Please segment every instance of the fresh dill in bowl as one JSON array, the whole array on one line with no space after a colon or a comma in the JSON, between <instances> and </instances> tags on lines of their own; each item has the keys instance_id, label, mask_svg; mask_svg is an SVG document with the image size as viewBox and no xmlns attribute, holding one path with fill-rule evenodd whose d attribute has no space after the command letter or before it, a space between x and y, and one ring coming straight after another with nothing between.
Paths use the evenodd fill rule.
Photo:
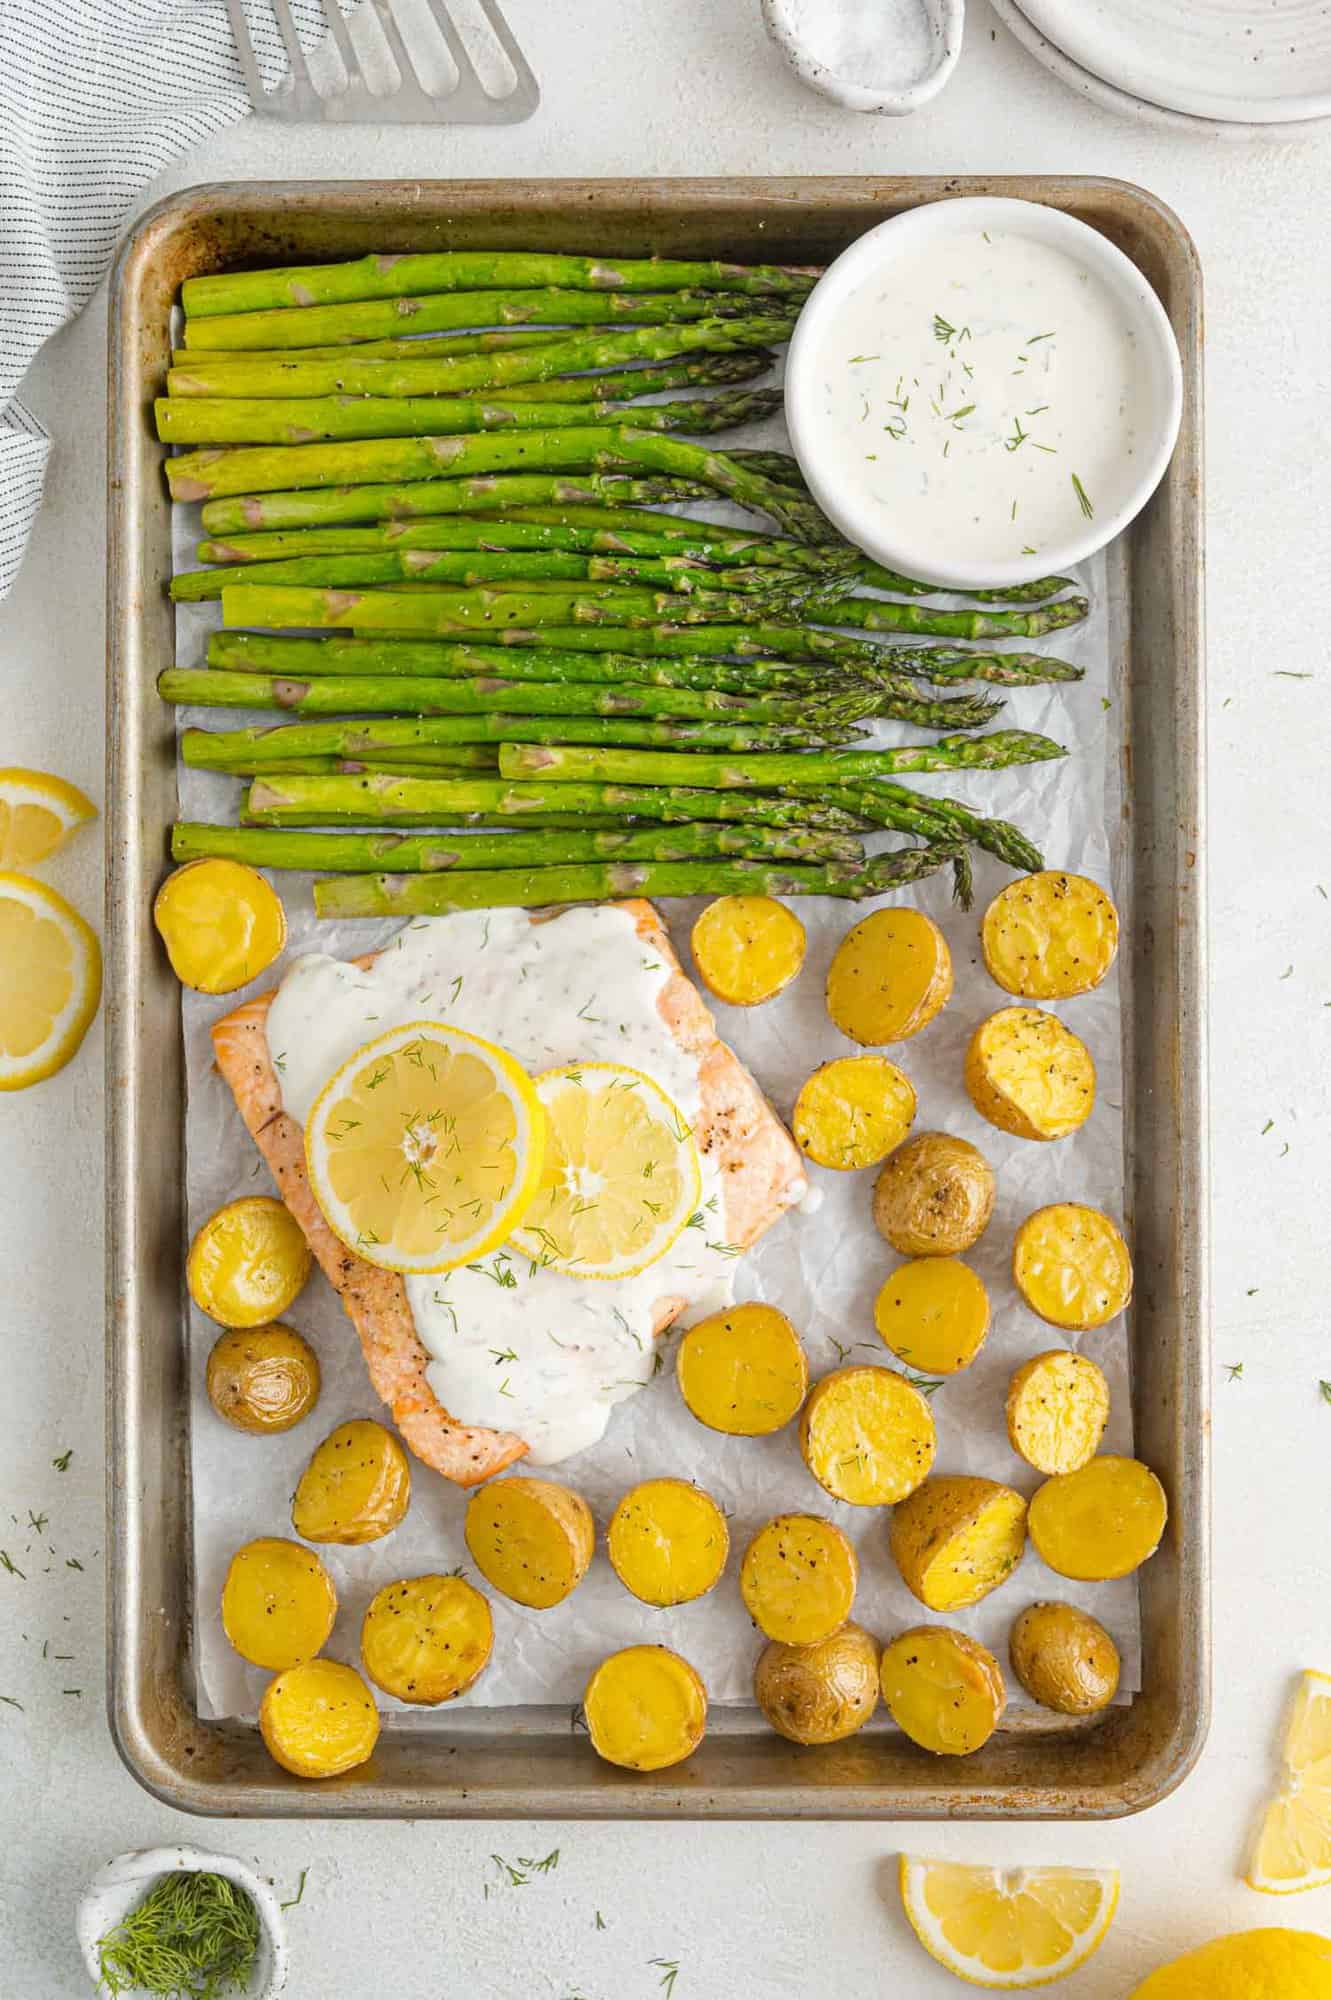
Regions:
<instances>
[{"instance_id":1,"label":"fresh dill in bowl","mask_svg":"<svg viewBox=\"0 0 1331 2000\"><path fill-rule=\"evenodd\" d=\"M249 1988L261 1935L259 1913L251 1896L239 1885L215 1872L195 1871L167 1874L98 1944L101 1982L110 1996L139 1993L169 2000L224 2000L224 1996L245 1993Z\"/></svg>"}]
</instances>

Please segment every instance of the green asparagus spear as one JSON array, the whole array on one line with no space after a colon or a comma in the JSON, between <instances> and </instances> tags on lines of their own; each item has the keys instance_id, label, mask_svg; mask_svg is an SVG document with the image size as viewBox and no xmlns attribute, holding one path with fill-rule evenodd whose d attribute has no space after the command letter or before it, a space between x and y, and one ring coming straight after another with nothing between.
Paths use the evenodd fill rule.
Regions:
<instances>
[{"instance_id":1,"label":"green asparagus spear","mask_svg":"<svg viewBox=\"0 0 1331 2000\"><path fill-rule=\"evenodd\" d=\"M174 601L200 602L221 599L224 590L295 585L341 588L383 585L394 591L415 583L435 583L459 589L529 590L531 586L646 585L653 590L684 593L721 591L759 596L766 606L800 604L820 586L809 571L787 572L766 567L714 569L701 557L674 553L656 557L582 554L560 551L444 551L387 549L358 554L320 555L178 573L171 581L170 594Z\"/></svg>"},{"instance_id":2,"label":"green asparagus spear","mask_svg":"<svg viewBox=\"0 0 1331 2000\"><path fill-rule=\"evenodd\" d=\"M819 605L818 620L824 624L856 626L869 631L899 631L972 639L1013 636L1032 639L1085 620L1089 609L1088 599L1076 595L1029 611L947 611L886 602L880 599L848 597Z\"/></svg>"},{"instance_id":3,"label":"green asparagus spear","mask_svg":"<svg viewBox=\"0 0 1331 2000\"><path fill-rule=\"evenodd\" d=\"M735 454L749 469L779 484L792 487L800 491L808 491L799 462L789 453L757 449L740 449Z\"/></svg>"},{"instance_id":4,"label":"green asparagus spear","mask_svg":"<svg viewBox=\"0 0 1331 2000\"><path fill-rule=\"evenodd\" d=\"M504 401L596 401L638 398L685 386L730 385L750 381L767 372L776 358L769 348L691 353L658 363L638 364L621 369L507 384L502 391ZM245 395L256 363L284 369L304 361L328 365L347 358L348 349L331 348L310 353L276 353L264 355L222 355L207 358L207 376L224 380L223 399ZM378 344L401 347L401 354L367 354L365 346L354 349L355 358L389 362L399 359L414 363L455 358L460 351L428 340ZM568 339L568 328L545 334L527 345L547 345ZM197 378L197 356L188 356L174 364L193 380ZM615 330L607 327L596 331L607 334Z\"/></svg>"},{"instance_id":5,"label":"green asparagus spear","mask_svg":"<svg viewBox=\"0 0 1331 2000\"><path fill-rule=\"evenodd\" d=\"M357 554L396 550L554 551L599 554L651 556L682 555L710 563L740 562L762 567L808 569L829 576L844 572L856 560L850 552L811 549L781 537L747 534L644 510L621 510L634 523L667 523L665 530L579 521L577 508L547 510L562 517L556 524L527 519L462 517L263 532L201 541L195 550L200 563L229 564L286 560L310 555ZM615 514L618 510L586 509L587 514Z\"/></svg>"},{"instance_id":6,"label":"green asparagus spear","mask_svg":"<svg viewBox=\"0 0 1331 2000\"><path fill-rule=\"evenodd\" d=\"M825 755L767 753L735 758L551 745L507 744L500 750L500 773L504 778L654 785L679 784L707 788L751 787L768 790L790 784L832 785L917 771L999 768L1063 757L1065 749L1045 736L1016 730L995 732L976 738L944 738L932 744Z\"/></svg>"},{"instance_id":7,"label":"green asparagus spear","mask_svg":"<svg viewBox=\"0 0 1331 2000\"><path fill-rule=\"evenodd\" d=\"M517 292L494 291L361 302L305 309L298 315L286 310L219 315L187 322L184 334L186 363L205 358L303 350L306 343L338 353L396 344L405 325L418 337L485 327L499 331L521 328L557 331L566 338L570 326L612 331L627 325L659 325L735 316L753 310L747 300L715 294L687 293L672 295L584 294L555 288ZM771 308L784 311L791 302L774 300Z\"/></svg>"},{"instance_id":8,"label":"green asparagus spear","mask_svg":"<svg viewBox=\"0 0 1331 2000\"><path fill-rule=\"evenodd\" d=\"M951 844L907 848L860 863L826 863L820 866L779 865L766 860L719 860L672 863L622 862L512 869L441 875L382 875L335 877L314 884L315 915L328 918L448 914L459 910L492 907L530 907L613 898L738 894L779 896L821 895L857 899L874 896L919 880L952 861L957 849Z\"/></svg>"},{"instance_id":9,"label":"green asparagus spear","mask_svg":"<svg viewBox=\"0 0 1331 2000\"><path fill-rule=\"evenodd\" d=\"M478 353L505 349L546 345L566 337L567 327L562 325L527 328L505 327L440 333L424 336L392 337L376 341L357 342L357 351L365 357L377 355L387 358L418 358L426 354L437 356ZM319 359L336 358L346 350L344 344L268 350L268 358ZM199 358L199 350L182 347L172 349L171 366L189 366ZM219 364L235 351L247 358L254 350L219 350L210 357ZM699 316L712 316L704 309L712 302L704 297L699 302Z\"/></svg>"},{"instance_id":10,"label":"green asparagus spear","mask_svg":"<svg viewBox=\"0 0 1331 2000\"><path fill-rule=\"evenodd\" d=\"M591 472L565 477L538 473L482 476L468 479L413 481L404 485L366 484L218 498L202 507L204 532L218 536L255 530L420 518L441 518L513 508L524 502L542 501L571 508L602 501L648 505L713 498L713 489L698 482L671 477L635 477L623 472L602 475Z\"/></svg>"},{"instance_id":11,"label":"green asparagus spear","mask_svg":"<svg viewBox=\"0 0 1331 2000\"><path fill-rule=\"evenodd\" d=\"M817 798L845 806L873 824L932 840L951 838L971 841L1022 873L1037 871L1045 865L1039 850L1014 826L1005 821L986 818L962 802L919 794L904 786L879 779L871 783L844 784L816 789ZM799 796L805 790L801 784L786 788Z\"/></svg>"},{"instance_id":12,"label":"green asparagus spear","mask_svg":"<svg viewBox=\"0 0 1331 2000\"><path fill-rule=\"evenodd\" d=\"M178 823L171 831L171 859L229 858L258 867L350 873L430 873L461 869L527 867L611 859L666 862L729 856L803 862L857 862L863 859L863 846L855 837L800 828L783 829L752 825L699 824L552 833L547 830L441 836L361 832L337 834Z\"/></svg>"},{"instance_id":13,"label":"green asparagus spear","mask_svg":"<svg viewBox=\"0 0 1331 2000\"><path fill-rule=\"evenodd\" d=\"M489 285L507 288L566 287L590 294L701 291L802 299L812 288L818 273L808 268L704 260L592 258L565 254L460 250L403 254L373 254L346 262L212 274L186 279L181 291L185 314L197 317L295 307L309 311L310 307L374 299L400 300L407 295L477 291Z\"/></svg>"},{"instance_id":14,"label":"green asparagus spear","mask_svg":"<svg viewBox=\"0 0 1331 2000\"><path fill-rule=\"evenodd\" d=\"M842 727L875 711L873 693L804 698L752 697L690 689L523 681L494 676L467 679L396 675L321 675L309 680L251 672L170 668L159 675L158 690L163 699L182 705L246 708L278 708L305 715L395 714L400 715L538 715L552 718L637 716L692 720L728 720L741 727L771 723L803 730Z\"/></svg>"},{"instance_id":15,"label":"green asparagus spear","mask_svg":"<svg viewBox=\"0 0 1331 2000\"><path fill-rule=\"evenodd\" d=\"M550 824L550 814L598 819L610 813L627 820L682 824L704 821L856 833L871 824L849 810L813 797L794 799L742 791L721 792L678 786L670 787L525 783L375 772L341 776L279 775L266 769L247 789L239 815L244 825L302 826L395 824L446 827L467 823L477 813L509 823Z\"/></svg>"},{"instance_id":16,"label":"green asparagus spear","mask_svg":"<svg viewBox=\"0 0 1331 2000\"><path fill-rule=\"evenodd\" d=\"M982 602L1001 603L1042 602L1076 586L1071 577L1049 576L1023 584L1001 589L973 587L939 586L908 577L866 559L859 567L858 580L866 586L903 595L934 595L946 592Z\"/></svg>"},{"instance_id":17,"label":"green asparagus spear","mask_svg":"<svg viewBox=\"0 0 1331 2000\"><path fill-rule=\"evenodd\" d=\"M222 590L223 624L228 628L341 629L411 636L448 636L556 626L564 630L598 622L618 630L670 620L685 627L723 620L758 620L773 604L758 591L748 594L700 590L687 594L605 586L560 590L449 590L325 589L280 585L246 586L227 582ZM787 593L773 593L778 604Z\"/></svg>"}]
</instances>

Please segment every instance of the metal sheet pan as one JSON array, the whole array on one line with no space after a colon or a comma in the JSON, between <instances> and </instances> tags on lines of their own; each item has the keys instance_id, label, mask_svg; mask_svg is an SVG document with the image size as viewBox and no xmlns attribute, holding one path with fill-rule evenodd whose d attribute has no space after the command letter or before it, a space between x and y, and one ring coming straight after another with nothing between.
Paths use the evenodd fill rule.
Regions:
<instances>
[{"instance_id":1,"label":"metal sheet pan","mask_svg":"<svg viewBox=\"0 0 1331 2000\"><path fill-rule=\"evenodd\" d=\"M1195 249L1176 217L1142 189L1100 178L1038 177L241 184L198 187L169 198L140 219L122 245L111 279L109 385L107 1104L109 1719L122 1758L147 1789L183 1811L244 1816L742 1818L1112 1817L1148 1807L1178 1785L1202 1749L1209 1714L1209 1358L1203 786L1201 279ZM387 1729L367 1766L316 1788L276 1771L252 1728L200 1720L192 1698L183 1272L183 1075L177 987L156 947L149 914L176 805L173 715L154 695L155 674L172 659L173 617L161 585L170 568L170 518L150 405L168 360L168 310L185 276L226 267L450 247L534 248L823 262L880 219L917 204L977 193L1033 198L1067 209L1110 236L1145 272L1168 310L1183 350L1185 406L1179 445L1166 481L1120 547L1129 606L1124 667L1125 833L1135 879L1127 1049L1128 1182L1137 1271L1133 1364L1137 1448L1164 1478L1172 1509L1166 1544L1142 1573L1144 1689L1088 1726L1026 1716L968 1760L932 1760L892 1732L804 1751L727 1714L687 1765L650 1777L619 1772L595 1759L563 1710L478 1711L399 1735Z\"/></svg>"}]
</instances>

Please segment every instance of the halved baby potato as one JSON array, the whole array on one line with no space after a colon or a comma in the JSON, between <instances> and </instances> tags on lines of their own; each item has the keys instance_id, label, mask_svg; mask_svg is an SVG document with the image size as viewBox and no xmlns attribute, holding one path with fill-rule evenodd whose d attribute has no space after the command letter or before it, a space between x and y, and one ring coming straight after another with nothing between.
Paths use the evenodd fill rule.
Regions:
<instances>
[{"instance_id":1,"label":"halved baby potato","mask_svg":"<svg viewBox=\"0 0 1331 2000\"><path fill-rule=\"evenodd\" d=\"M990 1325L990 1305L986 1287L975 1272L956 1258L929 1256L901 1264L883 1283L874 1306L875 1326L885 1345L910 1368L932 1376L953 1374L971 1364L984 1342Z\"/></svg>"},{"instance_id":2,"label":"halved baby potato","mask_svg":"<svg viewBox=\"0 0 1331 2000\"><path fill-rule=\"evenodd\" d=\"M187 863L168 876L154 900L153 915L174 972L183 985L210 995L232 992L258 976L282 953L288 928L282 901L265 878L245 863L210 857Z\"/></svg>"},{"instance_id":3,"label":"halved baby potato","mask_svg":"<svg viewBox=\"0 0 1331 2000\"><path fill-rule=\"evenodd\" d=\"M1079 1203L1061 1202L1039 1209L1025 1219L1014 1238L1012 1277L1027 1306L1046 1322L1068 1331L1085 1331L1101 1327L1124 1310L1132 1298L1133 1268L1127 1245L1114 1222L1099 1210Z\"/></svg>"},{"instance_id":4,"label":"halved baby potato","mask_svg":"<svg viewBox=\"0 0 1331 2000\"><path fill-rule=\"evenodd\" d=\"M826 978L826 1005L834 1024L851 1039L865 1046L876 1046L908 1038L929 1025L949 999L953 985L952 961L945 937L936 923L921 911L912 909L879 909L853 926L836 950Z\"/></svg>"},{"instance_id":5,"label":"halved baby potato","mask_svg":"<svg viewBox=\"0 0 1331 2000\"><path fill-rule=\"evenodd\" d=\"M1095 1457L1108 1420L1110 1405L1109 1386L1101 1370L1091 1359L1061 1348L1035 1356L1013 1373L1006 1401L1007 1431L1012 1448L1036 1470L1050 1476L1075 1471Z\"/></svg>"},{"instance_id":6,"label":"halved baby potato","mask_svg":"<svg viewBox=\"0 0 1331 2000\"><path fill-rule=\"evenodd\" d=\"M343 1545L359 1545L382 1538L395 1528L406 1513L410 1495L410 1472L406 1453L391 1432L373 1420L357 1418L336 1427L315 1451L299 1482L292 1502L292 1523L306 1541Z\"/></svg>"},{"instance_id":7,"label":"halved baby potato","mask_svg":"<svg viewBox=\"0 0 1331 2000\"><path fill-rule=\"evenodd\" d=\"M1020 1683L1033 1700L1061 1714L1088 1715L1103 1709L1114 1697L1120 1678L1120 1655L1112 1638L1098 1620L1076 1606L1059 1602L1041 1602L1030 1605L1014 1620L1009 1641L1011 1664Z\"/></svg>"},{"instance_id":8,"label":"halved baby potato","mask_svg":"<svg viewBox=\"0 0 1331 2000\"><path fill-rule=\"evenodd\" d=\"M585 1574L593 1555L595 1534L592 1512L581 1495L551 1480L516 1475L479 1487L468 1503L464 1529L467 1546L483 1576L506 1597L529 1608L548 1609L566 1599Z\"/></svg>"},{"instance_id":9,"label":"halved baby potato","mask_svg":"<svg viewBox=\"0 0 1331 2000\"><path fill-rule=\"evenodd\" d=\"M801 1416L800 1446L807 1468L831 1496L858 1506L891 1506L915 1490L927 1476L936 1452L936 1429L926 1397L894 1370L869 1364L843 1367L825 1376L812 1389Z\"/></svg>"},{"instance_id":10,"label":"halved baby potato","mask_svg":"<svg viewBox=\"0 0 1331 2000\"><path fill-rule=\"evenodd\" d=\"M817 1165L850 1172L879 1163L905 1139L915 1118L917 1095L908 1077L884 1056L868 1055L830 1060L812 1073L800 1090L792 1115L792 1130L798 1145Z\"/></svg>"},{"instance_id":11,"label":"halved baby potato","mask_svg":"<svg viewBox=\"0 0 1331 2000\"><path fill-rule=\"evenodd\" d=\"M332 1580L315 1551L283 1538L258 1538L240 1547L230 1561L221 1596L221 1616L224 1633L232 1647L249 1663L278 1672L315 1657L327 1641L337 1615L337 1594Z\"/></svg>"},{"instance_id":12,"label":"halved baby potato","mask_svg":"<svg viewBox=\"0 0 1331 2000\"><path fill-rule=\"evenodd\" d=\"M1047 869L1010 882L990 903L981 926L983 957L993 979L1004 990L1021 998L1039 1000L1067 998L1087 993L1102 982L1113 964L1119 941L1119 917L1110 896L1088 877Z\"/></svg>"},{"instance_id":13,"label":"halved baby potato","mask_svg":"<svg viewBox=\"0 0 1331 2000\"><path fill-rule=\"evenodd\" d=\"M299 1333L279 1322L253 1328L225 1330L211 1348L206 1367L207 1394L218 1415L238 1429L256 1435L285 1432L296 1425L314 1407L320 1393L321 1373L317 1355Z\"/></svg>"},{"instance_id":14,"label":"halved baby potato","mask_svg":"<svg viewBox=\"0 0 1331 2000\"><path fill-rule=\"evenodd\" d=\"M707 1705L706 1687L696 1670L677 1653L658 1645L638 1645L610 1654L592 1673L583 1696L583 1714L593 1748L606 1761L623 1768L643 1772L662 1770L683 1761L697 1748L705 1732Z\"/></svg>"},{"instance_id":15,"label":"halved baby potato","mask_svg":"<svg viewBox=\"0 0 1331 2000\"><path fill-rule=\"evenodd\" d=\"M943 1627L926 1625L908 1629L885 1647L880 1668L883 1698L896 1725L917 1745L937 1755L966 1755L980 1749L993 1733L1006 1707L1006 1691L999 1663L985 1646L962 1632Z\"/></svg>"},{"instance_id":16,"label":"halved baby potato","mask_svg":"<svg viewBox=\"0 0 1331 2000\"><path fill-rule=\"evenodd\" d=\"M808 1360L792 1323L776 1307L751 1301L705 1317L684 1333L677 1351L677 1380L685 1404L699 1422L721 1433L739 1436L770 1435L796 1416L808 1391Z\"/></svg>"},{"instance_id":17,"label":"halved baby potato","mask_svg":"<svg viewBox=\"0 0 1331 2000\"><path fill-rule=\"evenodd\" d=\"M629 1490L617 1504L607 1528L607 1552L612 1566L626 1588L642 1602L664 1608L700 1598L713 1588L725 1568L730 1540L725 1517L717 1503L698 1487L682 1479L665 1478L643 1482Z\"/></svg>"},{"instance_id":18,"label":"halved baby potato","mask_svg":"<svg viewBox=\"0 0 1331 2000\"><path fill-rule=\"evenodd\" d=\"M359 1673L350 1666L327 1659L314 1659L280 1672L263 1693L258 1719L263 1740L275 1762L298 1777L317 1778L334 1777L367 1761L376 1746L381 1724L372 1694Z\"/></svg>"},{"instance_id":19,"label":"halved baby potato","mask_svg":"<svg viewBox=\"0 0 1331 2000\"><path fill-rule=\"evenodd\" d=\"M874 1192L873 1215L875 1226L893 1248L906 1257L950 1256L967 1250L981 1237L993 1213L996 1180L987 1159L970 1142L946 1133L928 1132L917 1135L891 1155L878 1174Z\"/></svg>"},{"instance_id":20,"label":"halved baby potato","mask_svg":"<svg viewBox=\"0 0 1331 2000\"><path fill-rule=\"evenodd\" d=\"M1102 1453L1076 1471L1047 1479L1030 1501L1029 1532L1038 1554L1053 1571L1076 1581L1105 1581L1129 1575L1157 1550L1167 1519L1167 1499L1159 1479L1145 1464L1131 1457Z\"/></svg>"},{"instance_id":21,"label":"halved baby potato","mask_svg":"<svg viewBox=\"0 0 1331 2000\"><path fill-rule=\"evenodd\" d=\"M1096 1080L1093 1060L1086 1045L1054 1015L1037 1008L1014 1007L999 1010L978 1027L971 1039L965 1059L964 1084L977 1111L999 1129L1025 1139L1051 1141L1069 1136L1087 1120L1094 1105Z\"/></svg>"},{"instance_id":22,"label":"halved baby potato","mask_svg":"<svg viewBox=\"0 0 1331 2000\"><path fill-rule=\"evenodd\" d=\"M197 1231L187 1256L186 1275L190 1295L201 1311L224 1327L254 1329L279 1318L301 1292L311 1272L312 1256L302 1229L282 1202L270 1196L247 1196L223 1205Z\"/></svg>"},{"instance_id":23,"label":"halved baby potato","mask_svg":"<svg viewBox=\"0 0 1331 2000\"><path fill-rule=\"evenodd\" d=\"M377 1592L367 1609L361 1626L361 1654L367 1675L382 1691L408 1704L436 1705L457 1697L474 1683L488 1663L493 1645L493 1620L488 1602L474 1586L458 1575L428 1574L389 1582Z\"/></svg>"},{"instance_id":24,"label":"halved baby potato","mask_svg":"<svg viewBox=\"0 0 1331 2000\"><path fill-rule=\"evenodd\" d=\"M781 1736L804 1746L842 1741L860 1729L871 1718L880 1697L880 1647L861 1626L849 1621L836 1634L812 1645L796 1646L770 1641L760 1656L754 1674L754 1696L767 1721Z\"/></svg>"},{"instance_id":25,"label":"halved baby potato","mask_svg":"<svg viewBox=\"0 0 1331 2000\"><path fill-rule=\"evenodd\" d=\"M693 926L691 943L695 964L704 985L717 998L731 1005L756 1006L776 996L799 972L805 955L806 939L803 923L791 908L770 896L737 894L719 897L704 909Z\"/></svg>"},{"instance_id":26,"label":"halved baby potato","mask_svg":"<svg viewBox=\"0 0 1331 2000\"><path fill-rule=\"evenodd\" d=\"M753 1621L767 1638L794 1645L813 1645L838 1631L850 1615L858 1580L858 1564L854 1548L841 1529L823 1518L806 1514L785 1514L772 1519L754 1535L745 1552L740 1569L740 1593Z\"/></svg>"},{"instance_id":27,"label":"halved baby potato","mask_svg":"<svg viewBox=\"0 0 1331 2000\"><path fill-rule=\"evenodd\" d=\"M894 1510L889 1532L889 1548L905 1583L915 1596L933 1611L954 1611L978 1602L1011 1576L1022 1556L1026 1537L1026 1502L1018 1491L990 1479L966 1475L942 1475L928 1480Z\"/></svg>"}]
</instances>

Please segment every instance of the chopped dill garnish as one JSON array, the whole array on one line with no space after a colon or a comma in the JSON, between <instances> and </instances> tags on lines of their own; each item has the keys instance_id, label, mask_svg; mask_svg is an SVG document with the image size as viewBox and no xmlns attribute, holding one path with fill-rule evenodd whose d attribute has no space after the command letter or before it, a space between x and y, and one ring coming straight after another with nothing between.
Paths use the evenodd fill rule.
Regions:
<instances>
[{"instance_id":1,"label":"chopped dill garnish","mask_svg":"<svg viewBox=\"0 0 1331 2000\"><path fill-rule=\"evenodd\" d=\"M1331 1382L1323 1379L1319 1381L1319 1389L1322 1399L1331 1405Z\"/></svg>"},{"instance_id":2,"label":"chopped dill garnish","mask_svg":"<svg viewBox=\"0 0 1331 2000\"><path fill-rule=\"evenodd\" d=\"M1232 1382L1243 1378L1244 1364L1241 1360L1238 1364L1225 1364L1227 1379Z\"/></svg>"},{"instance_id":3,"label":"chopped dill garnish","mask_svg":"<svg viewBox=\"0 0 1331 2000\"><path fill-rule=\"evenodd\" d=\"M280 1903L279 1907L284 1910L298 1906L302 1902L309 1870L308 1867L303 1867L300 1872L297 1890L294 1897Z\"/></svg>"},{"instance_id":4,"label":"chopped dill garnish","mask_svg":"<svg viewBox=\"0 0 1331 2000\"><path fill-rule=\"evenodd\" d=\"M678 1961L668 1961L662 1958L654 1958L649 1962L652 1966L664 1969L659 1984L665 1990L666 2000L671 2000L679 1969Z\"/></svg>"},{"instance_id":5,"label":"chopped dill garnish","mask_svg":"<svg viewBox=\"0 0 1331 2000\"><path fill-rule=\"evenodd\" d=\"M192 2000L214 2000L248 1990L260 1941L260 1916L249 1893L225 1877L205 1870L166 1875L98 1944L100 1977L107 1993L113 1996L136 1991Z\"/></svg>"},{"instance_id":6,"label":"chopped dill garnish","mask_svg":"<svg viewBox=\"0 0 1331 2000\"><path fill-rule=\"evenodd\" d=\"M906 1371L903 1378L921 1394L930 1399L944 1384L944 1378L932 1378Z\"/></svg>"},{"instance_id":7,"label":"chopped dill garnish","mask_svg":"<svg viewBox=\"0 0 1331 2000\"><path fill-rule=\"evenodd\" d=\"M1074 472L1070 478L1082 512L1088 520L1094 517L1094 508L1078 475Z\"/></svg>"},{"instance_id":8,"label":"chopped dill garnish","mask_svg":"<svg viewBox=\"0 0 1331 2000\"><path fill-rule=\"evenodd\" d=\"M956 329L939 314L935 312L932 322L932 328L935 339L944 344L953 340L956 336Z\"/></svg>"}]
</instances>

